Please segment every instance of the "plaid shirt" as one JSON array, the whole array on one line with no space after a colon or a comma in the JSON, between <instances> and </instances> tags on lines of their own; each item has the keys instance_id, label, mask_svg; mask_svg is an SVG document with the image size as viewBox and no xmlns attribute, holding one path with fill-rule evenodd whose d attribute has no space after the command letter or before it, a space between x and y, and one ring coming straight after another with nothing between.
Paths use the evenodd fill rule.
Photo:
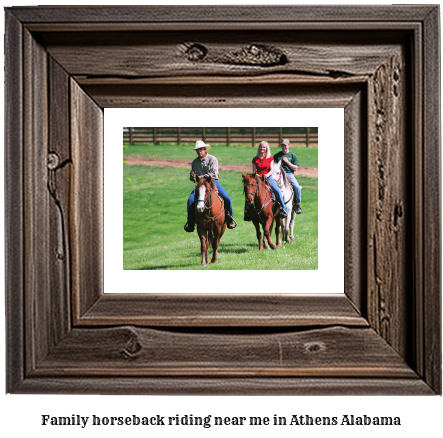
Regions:
<instances>
[{"instance_id":1,"label":"plaid shirt","mask_svg":"<svg viewBox=\"0 0 443 438\"><path fill-rule=\"evenodd\" d=\"M216 157L211 155L207 154L203 160L198 157L192 161L192 169L197 175L202 176L210 176L217 181L219 179L218 166L218 161Z\"/></svg>"}]
</instances>

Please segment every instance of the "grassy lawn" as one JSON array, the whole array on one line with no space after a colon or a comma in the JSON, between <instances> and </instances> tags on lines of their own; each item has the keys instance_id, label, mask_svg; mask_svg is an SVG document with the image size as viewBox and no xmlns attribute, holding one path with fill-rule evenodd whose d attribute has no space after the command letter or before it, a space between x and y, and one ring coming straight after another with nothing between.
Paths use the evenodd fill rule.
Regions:
<instances>
[{"instance_id":1,"label":"grassy lawn","mask_svg":"<svg viewBox=\"0 0 443 438\"><path fill-rule=\"evenodd\" d=\"M186 201L194 185L189 179L189 170L181 168L144 166L130 166L124 164L123 186L124 190L124 269L131 270L180 269L224 269L235 270L258 269L275 269L310 270L318 268L318 179L298 177L303 189L303 214L297 216L294 229L295 242L291 244L283 244L281 248L259 252L253 223L243 221L244 196L240 173L232 171L220 171L220 181L233 200L234 214L238 224L236 229L226 231L220 243L218 263L204 268L200 267L200 244L197 232L187 234L183 229L186 219ZM194 152L190 149L190 158L194 157Z\"/></svg>"},{"instance_id":2,"label":"grassy lawn","mask_svg":"<svg viewBox=\"0 0 443 438\"><path fill-rule=\"evenodd\" d=\"M136 156L160 159L192 160L196 157L196 153L191 148L195 145L163 145L141 144L128 146L124 151L124 156ZM242 165L251 165L252 159L255 155L257 148L242 146L233 146L229 147L223 146L212 146L209 153L216 156L220 163ZM318 168L318 148L314 147L310 148L302 147L291 147L290 150L296 154L302 167ZM273 155L280 151L280 147L271 145L271 152Z\"/></svg>"}]
</instances>

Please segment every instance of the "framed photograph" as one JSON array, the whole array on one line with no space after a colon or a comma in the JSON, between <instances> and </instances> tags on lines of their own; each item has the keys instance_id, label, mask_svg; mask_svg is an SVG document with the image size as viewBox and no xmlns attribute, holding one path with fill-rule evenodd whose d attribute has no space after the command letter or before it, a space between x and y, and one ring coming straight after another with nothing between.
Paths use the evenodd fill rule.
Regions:
<instances>
[{"instance_id":1,"label":"framed photograph","mask_svg":"<svg viewBox=\"0 0 443 438\"><path fill-rule=\"evenodd\" d=\"M319 200L317 143L311 142L311 148L306 145L308 129L318 131L318 127L278 127L300 120L304 109L269 108L193 108L163 109L140 110L137 127L129 128L123 145L124 163L118 193L112 185L108 207L113 210L108 214L105 200L105 217L123 216L123 226L110 225L110 238L116 234L115 228L123 230L123 235L115 237L123 253L123 267L124 271L187 270L202 270L201 239L209 243L208 260L202 261L206 270L318 270L318 208ZM330 114L330 125L336 129L327 136L334 138L325 151L323 159L336 154L343 169L343 109L318 109L319 117ZM266 159L259 172L273 175L249 196L258 205L247 208L243 175L253 175L253 162L264 140ZM105 154L109 151L109 160L105 159L105 197L108 185L106 171L113 183L121 172L121 145L107 145L105 140ZM335 171L337 188L323 212L324 216L335 208L332 199L336 199L341 232L343 221L343 173L338 165ZM197 181L190 181L191 169L201 172L210 171L211 180L215 181L215 191L203 184L205 193L197 194ZM282 153L280 142L288 140L287 155L298 165L289 177L276 161ZM105 119L110 115L116 127L125 110L105 111ZM342 247L343 234L338 231L329 247ZM261 251L259 247L282 249L272 254ZM282 208L288 219L277 227ZM146 120L155 123L155 127L144 127L139 124ZM203 199L201 212L195 212L199 197ZM246 289L238 288L230 281L232 294ZM252 214L259 214L254 222L248 210L253 207ZM257 239L255 223L259 226L260 240ZM123 206L116 204L115 198L123 199ZM191 280L188 284L196 291L195 282ZM217 191L222 201L211 195ZM197 121L205 126L197 127L193 126ZM258 187L257 178L253 178L254 187ZM269 232L269 242L264 234L265 230ZM309 208L302 209L302 192L304 205ZM200 228L196 223L196 217L200 219ZM175 121L180 127L170 125ZM255 126L247 125L254 120Z\"/></svg>"},{"instance_id":2,"label":"framed photograph","mask_svg":"<svg viewBox=\"0 0 443 438\"><path fill-rule=\"evenodd\" d=\"M275 279L269 287L277 294L324 293L332 277L337 290L344 291L344 256L343 252L344 230L344 111L340 108L188 108L119 109L105 109L104 205L105 227L104 245L105 293L127 292L136 293L150 292L146 285L162 284L156 293L209 293L226 294L228 269L230 294L252 293L269 294L269 288L251 287L251 280L244 270L260 271L255 275L272 275ZM284 225L288 228L287 236L282 230L278 251L260 251L253 222L244 221L245 197L242 174L252 174L252 162L261 140L267 139L271 156L281 151L280 142L286 136L290 141L289 152L295 153L300 165L295 174L303 192L301 216L293 208L294 192L286 191L289 219ZM195 143L201 137L210 145L209 153L218 159L220 182L228 193L237 225L234 230L225 229L218 248L218 261L205 266L211 273L203 272L201 265L200 240L197 232L187 233L183 229L187 219L187 200L195 185L189 178L192 161L196 158ZM138 127L125 129L124 164L122 169L121 123ZM288 275L295 275L297 280L288 286L280 282ZM292 125L295 119L299 125L317 127L278 128L279 124ZM211 128L193 128L197 120ZM158 128L141 127L148 120ZM196 284L194 270L199 270L200 283ZM182 128L170 128L173 121L181 123ZM258 128L240 127L245 124L255 123ZM308 128L310 133L310 147L306 146ZM318 139L317 131L323 132L323 142ZM275 180L282 182L284 177L275 176ZM274 230L271 238L278 244ZM176 135L180 131L180 146ZM265 200L271 199L264 191ZM319 177L320 162L323 168Z\"/></svg>"},{"instance_id":3,"label":"framed photograph","mask_svg":"<svg viewBox=\"0 0 443 438\"><path fill-rule=\"evenodd\" d=\"M226 394L441 394L440 68L438 6L266 6L252 7L242 6L152 7L30 7L6 9L5 98L5 201L7 336L7 393ZM147 281L145 293L105 293L104 128L107 108L289 108L343 108L344 117L344 210L342 250L344 254L343 286L337 288L334 274L324 286L324 293L233 293L172 293L162 294ZM251 285L267 286L251 275Z\"/></svg>"}]
</instances>

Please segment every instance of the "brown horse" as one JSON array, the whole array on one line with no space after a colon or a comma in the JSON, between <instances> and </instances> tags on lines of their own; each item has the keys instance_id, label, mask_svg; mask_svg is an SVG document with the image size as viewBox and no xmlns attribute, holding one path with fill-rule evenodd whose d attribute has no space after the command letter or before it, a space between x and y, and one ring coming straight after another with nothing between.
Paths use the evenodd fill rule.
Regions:
<instances>
[{"instance_id":1,"label":"brown horse","mask_svg":"<svg viewBox=\"0 0 443 438\"><path fill-rule=\"evenodd\" d=\"M264 181L255 173L246 175L242 173L246 203L250 215L256 229L256 233L259 245L259 250L263 250L263 243L266 249L269 245L273 249L281 246L280 232L282 219L281 218L278 206L274 202L270 189L268 189ZM275 227L277 244L272 243L271 234L275 219ZM261 223L264 235L262 245L262 236L260 228Z\"/></svg>"},{"instance_id":2,"label":"brown horse","mask_svg":"<svg viewBox=\"0 0 443 438\"><path fill-rule=\"evenodd\" d=\"M226 229L224 204L223 199L218 196L218 192L215 184L211 177L203 177L197 176L196 197L197 198L195 202L196 208L195 216L197 229L201 244L201 254L202 258L201 265L204 266L209 263L209 255L208 257L209 244L212 244L213 255L210 263L216 263L219 243Z\"/></svg>"}]
</instances>

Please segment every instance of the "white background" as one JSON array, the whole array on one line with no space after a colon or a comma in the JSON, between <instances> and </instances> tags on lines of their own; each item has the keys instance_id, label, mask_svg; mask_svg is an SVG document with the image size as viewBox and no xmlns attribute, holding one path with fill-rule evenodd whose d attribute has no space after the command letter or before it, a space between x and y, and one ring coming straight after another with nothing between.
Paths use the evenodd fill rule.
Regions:
<instances>
[{"instance_id":1,"label":"white background","mask_svg":"<svg viewBox=\"0 0 443 438\"><path fill-rule=\"evenodd\" d=\"M327 109L287 108L246 108L204 109L184 108L178 109L157 108L153 109L105 109L105 156L104 160L105 198L105 293L145 293L153 290L165 293L176 292L179 284L181 293L195 293L195 271L163 271L123 270L123 237L122 130L123 126L145 126L148 119L151 126L180 126L184 127L201 126L265 126L269 127L288 126L315 126L319 128L319 263L319 269L293 272L297 287L287 288L287 293L343 293L344 289L344 151L344 110L340 108ZM213 288L210 293L226 293L226 275L230 275L231 293L241 292L249 289L249 277L242 271L205 271L203 267L198 274L203 283L210 281ZM178 208L185 212L187 199L178 199ZM281 150L278 144L270 143L272 155ZM196 157L195 151L188 147L190 161ZM242 220L242 212L237 208L234 213L238 220ZM198 235L194 233L196 250L200 246ZM217 157L217 147L212 147L209 152ZM251 160L257 150L251 147ZM294 227L294 235L297 236L297 218ZM195 257L195 265L200 264L200 257ZM250 231L255 237L255 230L251 223ZM189 193L195 186L189 181ZM223 238L220 247L223 252ZM278 290L279 294L286 290Z\"/></svg>"},{"instance_id":2,"label":"white background","mask_svg":"<svg viewBox=\"0 0 443 438\"><path fill-rule=\"evenodd\" d=\"M163 436L170 436L174 433L189 437L210 436L214 437L239 436L252 433L259 438L277 434L282 437L347 437L392 437L441 436L443 404L441 397L257 397L201 397L179 396L174 397L130 396L0 395L0 431L2 436L65 437L93 437L100 436L94 428L81 429L77 427L51 428L39 426L41 415L68 416L73 414L110 416L133 415L170 415L181 414L235 416L246 415L264 416L302 414L315 416L355 414L402 416L402 427L321 427L253 428L238 428L232 427L204 429L200 427L171 429L167 428L112 428L100 429L108 438L119 437L124 433L130 433L132 437ZM0 373L0 392L4 391L4 361L2 359ZM1 300L0 327L4 331L4 300ZM33 2L11 1L3 6L31 5ZM0 336L0 356L5 358L4 336ZM243 0L240 4L257 4L262 2L258 0ZM299 4L329 4L334 2L310 2L306 0ZM356 5L357 1L339 0L340 4ZM382 1L365 1L364 4L390 4ZM110 5L111 1L94 1L95 4ZM4 264L0 263L2 279L4 285ZM295 4L299 3L280 0L278 4ZM3 175L0 175L0 184L3 191ZM61 2L52 2L46 1L45 4L60 4ZM149 4L134 1L130 4ZM4 235L0 233L1 244ZM234 4L231 0L224 4ZM166 4L166 2L156 2L156 4ZM2 191L0 199L4 199ZM1 173L4 166L0 166Z\"/></svg>"}]
</instances>

